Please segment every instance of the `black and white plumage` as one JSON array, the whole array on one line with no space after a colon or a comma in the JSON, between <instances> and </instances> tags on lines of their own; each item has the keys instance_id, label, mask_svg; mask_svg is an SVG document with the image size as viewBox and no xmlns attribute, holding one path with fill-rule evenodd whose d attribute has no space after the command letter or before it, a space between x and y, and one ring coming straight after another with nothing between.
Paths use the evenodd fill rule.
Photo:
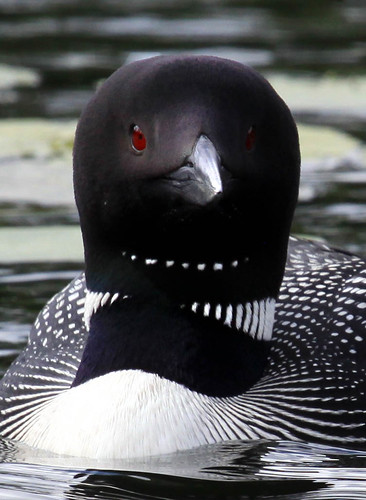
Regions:
<instances>
[{"instance_id":1,"label":"black and white plumage","mask_svg":"<svg viewBox=\"0 0 366 500\"><path fill-rule=\"evenodd\" d=\"M74 158L75 187L85 247L86 271L46 304L33 326L27 347L6 373L0 387L1 418L0 432L4 436L59 453L99 457L127 457L168 452L228 439L303 439L353 447L366 447L365 388L366 265L362 259L321 245L288 237L298 187L299 159L296 129L289 111L267 82L252 70L227 60L203 57L162 57L132 64L116 72L99 91L82 116L76 138Z\"/></svg>"}]
</instances>

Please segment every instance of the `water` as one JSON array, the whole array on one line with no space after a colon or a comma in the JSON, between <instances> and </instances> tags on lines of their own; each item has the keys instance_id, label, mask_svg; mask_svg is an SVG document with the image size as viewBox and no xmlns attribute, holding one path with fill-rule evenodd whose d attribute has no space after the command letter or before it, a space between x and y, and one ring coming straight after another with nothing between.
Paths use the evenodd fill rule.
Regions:
<instances>
[{"instance_id":1,"label":"water","mask_svg":"<svg viewBox=\"0 0 366 500\"><path fill-rule=\"evenodd\" d=\"M365 498L366 485L365 464L365 454L314 445L284 442L258 442L246 443L234 441L217 445L211 445L176 454L133 461L108 461L100 462L91 460L54 457L20 447L15 448L4 442L0 448L0 456L7 461L0 469L0 498L28 498L77 499L81 498L126 499L172 499L176 500L191 499L282 499L314 500L327 499L354 499Z\"/></svg>"},{"instance_id":2,"label":"water","mask_svg":"<svg viewBox=\"0 0 366 500\"><path fill-rule=\"evenodd\" d=\"M309 0L305 2L257 0L237 1L148 0L126 1L104 0L0 0L0 370L2 374L25 343L29 329L37 313L48 299L82 269L82 250L71 186L71 149L75 120L100 81L123 63L158 53L185 52L214 54L232 58L255 67L265 74L289 104L300 127L303 160L300 198L292 232L324 238L332 244L366 256L366 66L366 6L363 0ZM168 456L130 462L126 461L102 462L53 456L12 443L0 441L0 499L85 498L244 499L248 498L305 499L366 499L366 453L302 443L276 442L226 443Z\"/></svg>"}]
</instances>

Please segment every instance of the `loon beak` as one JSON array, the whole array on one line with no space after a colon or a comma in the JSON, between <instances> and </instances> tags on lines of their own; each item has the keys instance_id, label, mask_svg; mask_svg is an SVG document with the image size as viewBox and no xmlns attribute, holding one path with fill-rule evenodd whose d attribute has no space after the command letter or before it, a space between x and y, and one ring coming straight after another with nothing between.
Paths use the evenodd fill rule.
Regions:
<instances>
[{"instance_id":1,"label":"loon beak","mask_svg":"<svg viewBox=\"0 0 366 500\"><path fill-rule=\"evenodd\" d=\"M186 163L177 170L168 175L166 178L173 182L174 186L180 190L188 202L198 205L206 205L211 201L219 194L223 192L223 187L220 172L221 163L220 158L214 145L207 136L201 135L198 139L192 151L191 155L187 158Z\"/></svg>"}]
</instances>

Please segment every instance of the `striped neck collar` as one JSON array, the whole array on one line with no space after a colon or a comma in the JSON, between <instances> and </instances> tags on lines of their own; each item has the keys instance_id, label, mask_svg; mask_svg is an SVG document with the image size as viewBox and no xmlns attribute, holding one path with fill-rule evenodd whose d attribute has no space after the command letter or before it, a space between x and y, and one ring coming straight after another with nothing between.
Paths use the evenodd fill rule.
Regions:
<instances>
[{"instance_id":1,"label":"striped neck collar","mask_svg":"<svg viewBox=\"0 0 366 500\"><path fill-rule=\"evenodd\" d=\"M251 264L250 258L246 256L228 259L201 259L157 258L153 256L144 256L126 251L120 253L123 260L127 265L126 276L132 268L137 275L129 275L126 286L121 282L121 288L127 291L123 293L87 291L84 316L87 329L89 330L92 315L102 308L110 306L116 301L132 300L140 294L139 290L145 289L156 279L162 280L158 286L162 289L167 289L168 297L174 297L170 289L174 286L176 295L174 301L181 310L221 324L230 329L239 333L244 333L257 340L271 341L274 320L275 304L275 298L269 297L247 301L240 298L248 295L248 289L244 292L235 284L238 293L221 294L220 290L233 290L232 286L235 280L245 284L247 271ZM142 277L149 276L150 281L139 281ZM192 301L190 297L190 289L192 293Z\"/></svg>"},{"instance_id":2,"label":"striped neck collar","mask_svg":"<svg viewBox=\"0 0 366 500\"><path fill-rule=\"evenodd\" d=\"M257 340L271 341L272 336L275 308L275 298L266 298L259 300L254 300L250 302L233 304L212 304L208 302L185 304L180 304L180 309L185 310L198 316L212 319L239 333L245 333ZM132 299L132 296L119 293L101 292L87 291L84 309L84 319L86 327L89 330L92 315L102 308L111 306L117 300L121 301Z\"/></svg>"}]
</instances>

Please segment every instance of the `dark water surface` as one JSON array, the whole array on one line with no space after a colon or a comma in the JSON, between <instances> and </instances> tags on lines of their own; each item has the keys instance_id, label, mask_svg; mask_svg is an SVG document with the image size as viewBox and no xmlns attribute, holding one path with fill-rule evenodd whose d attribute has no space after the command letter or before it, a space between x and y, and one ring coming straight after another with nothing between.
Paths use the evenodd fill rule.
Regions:
<instances>
[{"instance_id":1,"label":"dark water surface","mask_svg":"<svg viewBox=\"0 0 366 500\"><path fill-rule=\"evenodd\" d=\"M332 244L366 256L366 3L362 0L279 1L266 0L228 1L150 0L125 1L109 0L0 0L0 369L2 374L25 343L29 329L37 313L48 299L82 269L82 256L77 237L77 215L72 200L70 154L72 134L62 126L75 120L100 81L125 62L159 53L183 52L216 54L250 64L268 76L289 104L300 126L305 125L301 192L293 228L294 232L323 238ZM366 498L366 453L300 443L278 442L226 443L174 455L138 461L99 462L52 456L4 441L0 445L0 499L66 498L145 499L352 499ZM37 146L48 135L47 146Z\"/></svg>"},{"instance_id":2,"label":"dark water surface","mask_svg":"<svg viewBox=\"0 0 366 500\"><path fill-rule=\"evenodd\" d=\"M0 470L0 498L27 498L78 499L82 498L117 499L170 499L174 500L195 499L300 499L365 499L366 487L365 461L366 454L303 443L279 442L233 442L211 445L176 454L131 461L107 461L101 462L83 459L54 457L3 442L0 451L4 461Z\"/></svg>"}]
</instances>

